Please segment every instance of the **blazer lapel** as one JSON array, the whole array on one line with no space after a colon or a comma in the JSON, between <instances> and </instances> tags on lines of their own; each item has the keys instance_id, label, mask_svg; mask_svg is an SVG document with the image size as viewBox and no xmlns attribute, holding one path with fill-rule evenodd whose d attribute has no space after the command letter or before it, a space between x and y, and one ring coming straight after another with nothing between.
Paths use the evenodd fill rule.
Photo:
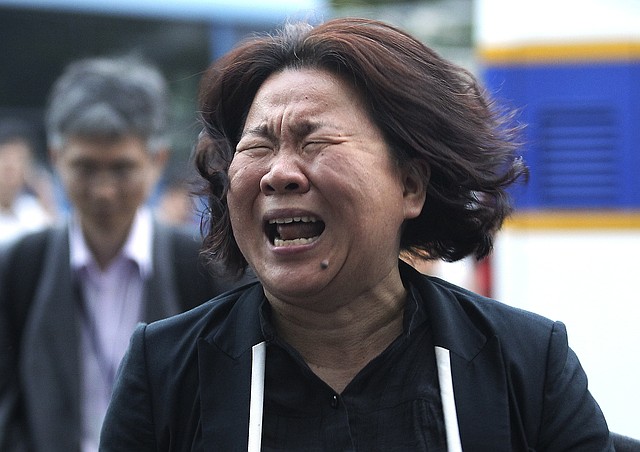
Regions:
<instances>
[{"instance_id":1,"label":"blazer lapel","mask_svg":"<svg viewBox=\"0 0 640 452\"><path fill-rule=\"evenodd\" d=\"M69 257L68 229L53 230L45 252L43 269L24 331L23 356L20 369L25 388L25 402L29 405L30 420L37 448L45 448L49 450L75 450L78 446L80 414L79 398L80 378L79 353L79 337L76 304L77 296L73 288Z\"/></svg>"},{"instance_id":2,"label":"blazer lapel","mask_svg":"<svg viewBox=\"0 0 640 452\"><path fill-rule=\"evenodd\" d=\"M246 451L248 443L250 382L251 374L251 349L237 358L232 358L202 338L198 344L199 373L201 385L201 397L202 429L204 450Z\"/></svg>"},{"instance_id":3,"label":"blazer lapel","mask_svg":"<svg viewBox=\"0 0 640 452\"><path fill-rule=\"evenodd\" d=\"M264 298L262 286L257 285L241 296L229 313L225 322L215 336L201 339L198 343L198 360L201 396L201 415L203 442L203 450L247 451L248 445L252 360L252 347L263 341L259 316L260 305Z\"/></svg>"},{"instance_id":4,"label":"blazer lapel","mask_svg":"<svg viewBox=\"0 0 640 452\"><path fill-rule=\"evenodd\" d=\"M153 269L152 274L145 284L145 288L143 297L143 320L147 323L165 318L180 312L180 308L178 302L178 292L175 279L175 274L172 263L173 256L168 255L171 248L170 243L170 231L154 221L153 226Z\"/></svg>"},{"instance_id":5,"label":"blazer lapel","mask_svg":"<svg viewBox=\"0 0 640 452\"><path fill-rule=\"evenodd\" d=\"M509 393L504 366L501 355L499 341L495 337L490 339L477 355L470 361L455 353L451 353L451 371L460 436L464 452L475 451L511 451L511 432L509 412Z\"/></svg>"},{"instance_id":6,"label":"blazer lapel","mask_svg":"<svg viewBox=\"0 0 640 452\"><path fill-rule=\"evenodd\" d=\"M470 315L462 308L452 292L419 276L416 271L405 267L404 272L413 283L413 287L425 303L434 333L434 338L443 406L451 400L451 392L446 390L452 387L456 416L446 420L447 435L454 434L458 429L463 451L511 451L511 444L509 398L509 389L498 337L487 337L471 319ZM457 426L451 424L457 417Z\"/></svg>"}]
</instances>

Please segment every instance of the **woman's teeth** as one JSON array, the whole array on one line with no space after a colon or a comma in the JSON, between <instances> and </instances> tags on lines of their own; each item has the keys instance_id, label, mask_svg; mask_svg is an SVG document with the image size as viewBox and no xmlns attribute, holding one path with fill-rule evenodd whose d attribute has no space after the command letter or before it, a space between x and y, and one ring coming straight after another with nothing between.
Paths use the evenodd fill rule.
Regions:
<instances>
[{"instance_id":1,"label":"woman's teeth","mask_svg":"<svg viewBox=\"0 0 640 452\"><path fill-rule=\"evenodd\" d=\"M312 216L302 216L300 217L294 217L278 218L269 220L269 224L286 224L296 222L310 223L318 221L318 219Z\"/></svg>"},{"instance_id":2,"label":"woman's teeth","mask_svg":"<svg viewBox=\"0 0 640 452\"><path fill-rule=\"evenodd\" d=\"M277 247L295 246L308 244L316 240L319 236L308 238L300 238L289 240L285 240L278 238L274 238L274 245Z\"/></svg>"},{"instance_id":3,"label":"woman's teeth","mask_svg":"<svg viewBox=\"0 0 640 452\"><path fill-rule=\"evenodd\" d=\"M312 216L297 216L291 217L274 218L268 221L268 234L274 246L280 247L306 245L317 240L324 230L324 223L316 217Z\"/></svg>"}]
</instances>

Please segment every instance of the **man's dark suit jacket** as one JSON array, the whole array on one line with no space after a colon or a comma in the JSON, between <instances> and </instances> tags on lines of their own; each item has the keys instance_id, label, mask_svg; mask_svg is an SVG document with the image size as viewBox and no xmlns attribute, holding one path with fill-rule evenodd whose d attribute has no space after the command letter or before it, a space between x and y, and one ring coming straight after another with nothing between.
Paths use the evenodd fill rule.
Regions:
<instances>
[{"instance_id":1,"label":"man's dark suit jacket","mask_svg":"<svg viewBox=\"0 0 640 452\"><path fill-rule=\"evenodd\" d=\"M80 412L80 392L79 323L77 315L77 297L72 280L69 254L68 227L43 231L27 236L3 252L0 301L0 448L3 452L23 450L32 451L78 451L81 431ZM144 320L148 322L174 315L196 306L235 286L231 278L213 278L199 261L199 248L201 244L194 235L154 222L153 253L153 272L144 289Z\"/></svg>"},{"instance_id":2,"label":"man's dark suit jacket","mask_svg":"<svg viewBox=\"0 0 640 452\"><path fill-rule=\"evenodd\" d=\"M575 355L568 346L566 331L562 324L478 296L440 280L424 276L401 263L401 273L405 284L426 307L432 327L449 450L489 452L512 451L603 451L612 449L608 429L600 409L588 391L586 377ZM137 328L123 364L102 431L101 451L247 451L253 346L263 341L258 312L265 295L260 284L236 290L185 314Z\"/></svg>"}]
</instances>

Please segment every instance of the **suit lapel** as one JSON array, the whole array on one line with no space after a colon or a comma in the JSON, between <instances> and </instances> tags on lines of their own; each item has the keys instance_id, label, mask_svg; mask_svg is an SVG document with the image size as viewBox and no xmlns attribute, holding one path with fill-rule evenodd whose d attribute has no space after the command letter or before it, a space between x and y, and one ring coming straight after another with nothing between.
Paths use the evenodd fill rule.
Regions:
<instances>
[{"instance_id":1,"label":"suit lapel","mask_svg":"<svg viewBox=\"0 0 640 452\"><path fill-rule=\"evenodd\" d=\"M174 256L170 256L171 244L171 232L154 221L153 228L153 246L152 251L153 269L152 274L145 284L143 299L143 321L150 322L165 318L180 312L178 301L179 296L176 284L173 263Z\"/></svg>"},{"instance_id":2,"label":"suit lapel","mask_svg":"<svg viewBox=\"0 0 640 452\"><path fill-rule=\"evenodd\" d=\"M201 396L201 416L203 440L203 450L215 450L246 451L248 446L252 361L252 347L263 341L260 323L259 308L265 297L261 285L256 285L241 296L228 314L224 323L214 336L201 339L198 343L198 360Z\"/></svg>"},{"instance_id":3,"label":"suit lapel","mask_svg":"<svg viewBox=\"0 0 640 452\"><path fill-rule=\"evenodd\" d=\"M442 378L450 378L458 426L446 425L448 434L458 429L463 451L511 451L509 396L509 389L499 340L495 336L487 337L462 307L452 292L441 286L428 282L414 270L405 268L404 273L413 283L412 288L418 291L427 308L433 331L439 368L438 372L444 409L445 399L451 400L451 393L447 391L447 382ZM442 369L441 365L450 366L450 369Z\"/></svg>"},{"instance_id":4,"label":"suit lapel","mask_svg":"<svg viewBox=\"0 0 640 452\"><path fill-rule=\"evenodd\" d=\"M499 341L495 337L490 339L477 355L470 361L454 353L451 354L451 370L461 439L465 452L474 451L512 451L511 444L509 408L509 394Z\"/></svg>"},{"instance_id":5,"label":"suit lapel","mask_svg":"<svg viewBox=\"0 0 640 452\"><path fill-rule=\"evenodd\" d=\"M73 287L69 256L68 233L67 228L52 231L44 256L43 270L35 294L29 317L24 331L23 356L21 363L21 373L25 386L25 397L32 417L30 421L38 447L50 448L54 444L60 447L52 450L75 450L78 444L80 415L79 396L80 380L78 319L76 308L77 296Z\"/></svg>"},{"instance_id":6,"label":"suit lapel","mask_svg":"<svg viewBox=\"0 0 640 452\"><path fill-rule=\"evenodd\" d=\"M204 450L223 450L228 451L247 450L249 421L249 403L251 368L251 349L236 359L232 358L202 338L198 344L199 373L201 385L201 401L203 442Z\"/></svg>"}]
</instances>

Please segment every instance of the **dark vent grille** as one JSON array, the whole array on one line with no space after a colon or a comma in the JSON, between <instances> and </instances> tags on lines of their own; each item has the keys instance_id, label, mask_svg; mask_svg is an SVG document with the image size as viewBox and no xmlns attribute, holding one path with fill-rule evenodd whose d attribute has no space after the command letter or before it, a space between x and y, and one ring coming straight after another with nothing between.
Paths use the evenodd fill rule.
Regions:
<instances>
[{"instance_id":1,"label":"dark vent grille","mask_svg":"<svg viewBox=\"0 0 640 452\"><path fill-rule=\"evenodd\" d=\"M598 207L611 205L617 198L619 177L617 167L618 160L616 156L619 143L616 116L613 108L602 106L543 108L540 113L540 133L538 143L540 151L536 177L540 186L541 203L554 207Z\"/></svg>"}]
</instances>

